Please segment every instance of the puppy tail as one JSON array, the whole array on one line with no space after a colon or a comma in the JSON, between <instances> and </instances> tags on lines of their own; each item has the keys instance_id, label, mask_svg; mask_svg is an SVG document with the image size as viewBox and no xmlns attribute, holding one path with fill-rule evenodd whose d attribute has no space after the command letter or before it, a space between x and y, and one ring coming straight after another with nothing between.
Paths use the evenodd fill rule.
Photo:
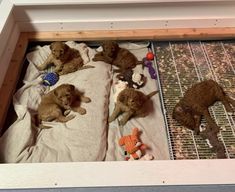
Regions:
<instances>
[{"instance_id":1,"label":"puppy tail","mask_svg":"<svg viewBox=\"0 0 235 192\"><path fill-rule=\"evenodd\" d=\"M144 61L144 60L140 61L137 61L136 65L143 65Z\"/></svg>"},{"instance_id":2,"label":"puppy tail","mask_svg":"<svg viewBox=\"0 0 235 192\"><path fill-rule=\"evenodd\" d=\"M157 91L159 90L155 91L152 92L147 95L148 99L149 99L160 91Z\"/></svg>"},{"instance_id":3,"label":"puppy tail","mask_svg":"<svg viewBox=\"0 0 235 192\"><path fill-rule=\"evenodd\" d=\"M141 61L137 61L136 65L142 65L142 69L144 69L144 59Z\"/></svg>"}]
</instances>

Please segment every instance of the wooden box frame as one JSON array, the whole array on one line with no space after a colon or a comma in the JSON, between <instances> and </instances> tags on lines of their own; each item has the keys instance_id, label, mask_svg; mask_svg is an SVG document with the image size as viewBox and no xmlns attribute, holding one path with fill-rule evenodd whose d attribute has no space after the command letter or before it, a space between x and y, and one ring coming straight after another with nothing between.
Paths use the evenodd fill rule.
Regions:
<instances>
[{"instance_id":1,"label":"wooden box frame","mask_svg":"<svg viewBox=\"0 0 235 192\"><path fill-rule=\"evenodd\" d=\"M68 0L36 0L32 2L28 0L3 0L0 5L0 11L2 15L0 19L0 53L1 57L0 66L0 128L2 128L10 102L18 80L27 46L30 41L80 40L85 41L110 39L123 40L145 39L155 40L218 39L235 38L235 2L218 0L149 0L145 1L135 0ZM185 160L175 161L167 160L163 161L107 162L49 163L19 164L0 164L0 189L25 188L77 187L122 186L161 186L184 185L228 185L235 184L235 160L230 159L224 160ZM88 20L72 19L75 15L71 14L61 21L56 20L62 10L62 6L66 13L77 10L82 12L80 16L84 18L84 8L90 15ZM153 16L135 11L142 10L160 11L162 8L169 11L169 17L162 12ZM107 19L102 18L96 19L98 13L100 14L106 10ZM224 12L218 16L217 12L219 7L225 8ZM196 11L190 15L188 9ZM54 16L49 15L49 7ZM118 12L123 13L118 20ZM182 13L180 18L174 17L178 14ZM109 7L114 13L108 12ZM208 15L205 13L208 8ZM46 10L46 15L42 12Z\"/></svg>"}]
</instances>

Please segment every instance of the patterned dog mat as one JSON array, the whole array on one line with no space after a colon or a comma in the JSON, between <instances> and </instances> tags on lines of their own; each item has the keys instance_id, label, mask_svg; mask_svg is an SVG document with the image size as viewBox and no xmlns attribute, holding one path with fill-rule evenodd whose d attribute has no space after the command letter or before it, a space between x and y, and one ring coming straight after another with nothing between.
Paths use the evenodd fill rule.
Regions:
<instances>
[{"instance_id":1,"label":"patterned dog mat","mask_svg":"<svg viewBox=\"0 0 235 192\"><path fill-rule=\"evenodd\" d=\"M172 118L172 111L175 105L183 95L186 90L196 83L208 79L212 79L218 82L231 97L235 99L235 41L199 41L195 42L154 42L154 50L157 56L157 61L156 61L159 72L160 85L162 93L163 106L166 112L165 111L166 126L168 130L170 151L171 153L172 159L212 159L216 158L216 155L205 140L186 128L180 125L174 120ZM221 128L221 130L218 137L224 145L227 158L235 158L235 116L227 113L223 105L218 101L214 106L210 108L210 112L215 121Z\"/></svg>"}]
</instances>

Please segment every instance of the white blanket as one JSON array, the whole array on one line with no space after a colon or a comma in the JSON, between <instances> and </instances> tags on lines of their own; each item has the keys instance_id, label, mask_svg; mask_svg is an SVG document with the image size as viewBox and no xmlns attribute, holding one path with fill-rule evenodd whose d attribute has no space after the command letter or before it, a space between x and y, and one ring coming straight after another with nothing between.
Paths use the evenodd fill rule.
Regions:
<instances>
[{"instance_id":1,"label":"white blanket","mask_svg":"<svg viewBox=\"0 0 235 192\"><path fill-rule=\"evenodd\" d=\"M129 120L125 126L119 128L118 119L122 118L119 117L113 122L109 124L108 139L108 148L105 160L109 161L118 160L125 160L125 157L123 148L119 146L118 141L122 136L129 135L132 133L132 129L136 127L143 133L140 136L142 142L150 148L146 152L153 155L155 160L171 159L170 158L169 150L164 120L161 108L160 97L158 93L151 98L152 104L151 106L151 101L148 106L150 112L149 115L143 118L133 118ZM142 69L142 66L138 65L134 70L134 71L142 73L147 77L147 81L146 85L139 90L147 94L151 93L150 92L158 90L157 81L151 78L147 68ZM138 60L142 60L146 55L148 51L147 45L145 42L136 44L130 43L121 44L120 46L128 49L134 54L135 54ZM111 114L114 108L114 97L115 89L113 84L111 88L109 112ZM118 81L114 76L113 82Z\"/></svg>"},{"instance_id":2,"label":"white blanket","mask_svg":"<svg viewBox=\"0 0 235 192\"><path fill-rule=\"evenodd\" d=\"M151 113L146 118L132 118L122 129L118 125L118 119L108 125L107 123L108 115L113 111L114 105L114 89L111 85L112 79L115 83L116 78L112 76L111 69L111 65L103 62L91 62L96 51L82 44L77 44L73 42L67 42L68 46L78 49L83 57L85 63L96 67L61 76L57 84L48 90L40 84L42 74L37 70L36 66L41 64L47 57L50 52L49 46L40 47L35 51L28 54L27 57L29 64L24 80L25 85L17 91L14 97L13 102L18 118L8 129L0 139L0 161L5 163L22 162L57 162L80 161L124 160L125 158L123 149L117 144L120 137L131 133L133 127L137 127L142 131L141 138L142 142L150 147L148 153L151 153L155 159L169 159L168 144L160 102L158 94L152 97L153 105ZM46 129L38 132L32 124L30 112L36 110L41 99L41 95L63 83L69 83L73 84L80 90L85 92L85 95L91 98L92 102L81 105L87 110L87 114L83 116L76 114L76 118L66 123L49 122L44 124L53 126L53 129ZM148 51L148 42L142 43L129 43L121 44L120 46L128 49L138 57L141 61ZM137 66L134 71L143 72L147 78L147 84L140 90L147 94L158 89L156 81L151 79L147 69L142 70L141 66Z\"/></svg>"},{"instance_id":3,"label":"white blanket","mask_svg":"<svg viewBox=\"0 0 235 192\"><path fill-rule=\"evenodd\" d=\"M85 95L91 98L92 102L83 104L82 105L88 112L83 116L76 113L76 117L67 123L50 122L46 125L53 125L52 129L45 129L39 132L32 125L30 112L37 109L42 94L48 91L39 83L41 80L41 75L37 69L36 66L41 64L47 57L50 52L49 46L40 47L35 51L27 55L29 65L24 80L25 85L15 93L13 104L18 118L7 130L0 140L0 158L1 162L55 162L78 161L100 161L104 159L106 150L106 135L108 110L106 106L108 105L110 85L111 80L110 72L111 66L101 62L92 62L95 51L87 47L83 44L77 44L74 42L66 42L69 46L79 50L86 64L95 66L95 68L87 69L61 76L59 81L50 90L64 83L70 83L80 90L85 92Z\"/></svg>"}]
</instances>

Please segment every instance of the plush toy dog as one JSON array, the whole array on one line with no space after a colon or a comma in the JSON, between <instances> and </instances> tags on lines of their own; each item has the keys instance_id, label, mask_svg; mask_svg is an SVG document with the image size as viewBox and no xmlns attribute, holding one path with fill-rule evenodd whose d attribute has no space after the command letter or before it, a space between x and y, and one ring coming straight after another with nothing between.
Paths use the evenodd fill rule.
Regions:
<instances>
[{"instance_id":1,"label":"plush toy dog","mask_svg":"<svg viewBox=\"0 0 235 192\"><path fill-rule=\"evenodd\" d=\"M146 82L146 78L143 74L135 72L132 71L134 70L129 69L131 70L124 71L124 72L117 75L117 78L120 80L128 82L128 86L132 88L138 89L144 86L145 82Z\"/></svg>"},{"instance_id":2,"label":"plush toy dog","mask_svg":"<svg viewBox=\"0 0 235 192\"><path fill-rule=\"evenodd\" d=\"M136 160L141 159L141 158L144 154L144 150L148 148L147 146L140 141L139 136L139 132L138 128L134 128L131 135L124 136L119 139L119 145L124 147L126 153L127 152L130 156L127 160L131 159L132 160ZM153 159L152 155L151 158L149 160Z\"/></svg>"}]
</instances>

